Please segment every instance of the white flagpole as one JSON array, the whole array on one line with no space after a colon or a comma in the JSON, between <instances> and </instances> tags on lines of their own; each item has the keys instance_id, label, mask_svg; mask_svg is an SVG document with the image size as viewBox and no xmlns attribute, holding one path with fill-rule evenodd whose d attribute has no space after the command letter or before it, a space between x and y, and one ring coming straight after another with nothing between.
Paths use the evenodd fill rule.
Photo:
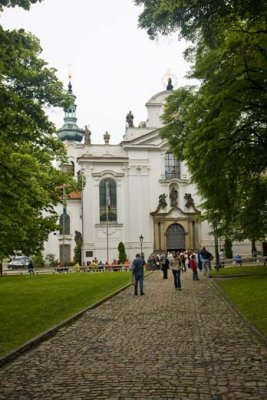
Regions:
<instances>
[{"instance_id":1,"label":"white flagpole","mask_svg":"<svg viewBox=\"0 0 267 400\"><path fill-rule=\"evenodd\" d=\"M66 195L65 188L65 184L63 184L63 222L62 226L63 230L63 245L62 256L62 260L63 270L65 266L65 238L66 220L66 214L67 212L66 207L67 209Z\"/></svg>"},{"instance_id":2,"label":"white flagpole","mask_svg":"<svg viewBox=\"0 0 267 400\"><path fill-rule=\"evenodd\" d=\"M108 181L106 181L106 227L107 245L107 261L109 264L109 232L108 230L109 220L108 216L110 207L110 195L109 190Z\"/></svg>"}]
</instances>

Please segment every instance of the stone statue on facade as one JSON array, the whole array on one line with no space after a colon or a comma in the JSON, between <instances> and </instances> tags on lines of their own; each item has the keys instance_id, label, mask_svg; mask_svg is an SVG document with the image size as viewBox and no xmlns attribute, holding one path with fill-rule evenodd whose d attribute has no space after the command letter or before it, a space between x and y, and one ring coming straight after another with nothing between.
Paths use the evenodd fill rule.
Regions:
<instances>
[{"instance_id":1,"label":"stone statue on facade","mask_svg":"<svg viewBox=\"0 0 267 400\"><path fill-rule=\"evenodd\" d=\"M170 194L171 206L177 206L178 202L178 192L175 188L174 186L171 190Z\"/></svg>"},{"instance_id":2,"label":"stone statue on facade","mask_svg":"<svg viewBox=\"0 0 267 400\"><path fill-rule=\"evenodd\" d=\"M110 134L106 131L103 137L104 137L104 140L105 144L109 144L110 136Z\"/></svg>"},{"instance_id":3,"label":"stone statue on facade","mask_svg":"<svg viewBox=\"0 0 267 400\"><path fill-rule=\"evenodd\" d=\"M131 111L129 111L129 112L126 116L126 121L128 125L128 127L134 127L134 125L133 121L134 117Z\"/></svg>"},{"instance_id":4,"label":"stone statue on facade","mask_svg":"<svg viewBox=\"0 0 267 400\"><path fill-rule=\"evenodd\" d=\"M84 133L84 144L86 145L90 145L91 143L91 132L88 128L86 124L85 126Z\"/></svg>"},{"instance_id":5,"label":"stone statue on facade","mask_svg":"<svg viewBox=\"0 0 267 400\"><path fill-rule=\"evenodd\" d=\"M159 197L159 205L163 208L165 208L167 205L166 199L167 195L165 194L161 194Z\"/></svg>"},{"instance_id":6,"label":"stone statue on facade","mask_svg":"<svg viewBox=\"0 0 267 400\"><path fill-rule=\"evenodd\" d=\"M185 193L184 198L186 200L186 204L185 205L187 208L192 207L194 207L194 201L191 194L189 193Z\"/></svg>"},{"instance_id":7,"label":"stone statue on facade","mask_svg":"<svg viewBox=\"0 0 267 400\"><path fill-rule=\"evenodd\" d=\"M173 90L172 79L170 78L169 77L168 82L166 89L168 91L172 91Z\"/></svg>"}]
</instances>

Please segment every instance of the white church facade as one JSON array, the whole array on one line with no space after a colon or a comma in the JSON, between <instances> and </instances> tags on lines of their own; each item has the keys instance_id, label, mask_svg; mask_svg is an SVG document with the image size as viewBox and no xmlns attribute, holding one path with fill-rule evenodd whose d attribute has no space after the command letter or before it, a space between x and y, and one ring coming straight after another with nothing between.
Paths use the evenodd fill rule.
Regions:
<instances>
[{"instance_id":1,"label":"white church facade","mask_svg":"<svg viewBox=\"0 0 267 400\"><path fill-rule=\"evenodd\" d=\"M85 263L95 257L104 263L118 258L118 244L123 241L128 259L132 260L137 252L143 251L146 258L153 252L161 252L171 250L196 250L206 246L214 255L214 237L209 234L211 230L207 222L200 222L198 217L201 213L200 202L195 186L191 183L186 163L175 160L169 150L167 141L160 138L161 118L165 99L171 93L167 90L160 92L150 98L146 104L148 121L140 123L138 127L134 126L131 112L128 116L128 126L121 142L115 145L109 143L109 133L104 134L103 144L91 144L90 131L81 129L77 126L75 98L69 83L69 93L73 98L73 104L65 114L63 127L58 130L58 136L64 143L67 149L69 161L74 176L81 174L84 184L82 192L71 194L67 201L65 210L60 204L56 209L59 216L59 222L65 221L64 231L51 233L45 246L44 255L52 254L61 262L67 263L73 260L77 237L82 237L81 260ZM250 242L235 243L234 253L250 254ZM219 246L223 246L223 242Z\"/></svg>"}]
</instances>

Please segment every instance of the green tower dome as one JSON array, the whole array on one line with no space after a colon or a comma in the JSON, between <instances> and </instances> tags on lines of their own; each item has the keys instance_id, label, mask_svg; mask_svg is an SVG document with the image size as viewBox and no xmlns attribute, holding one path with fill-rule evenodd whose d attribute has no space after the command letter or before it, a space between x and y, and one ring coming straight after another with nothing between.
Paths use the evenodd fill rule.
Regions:
<instances>
[{"instance_id":1,"label":"green tower dome","mask_svg":"<svg viewBox=\"0 0 267 400\"><path fill-rule=\"evenodd\" d=\"M57 132L58 138L62 141L67 141L65 140L72 141L81 142L83 138L84 131L78 127L77 123L76 125L77 120L76 115L76 109L77 107L75 103L76 97L73 93L72 90L72 86L71 82L69 82L68 87L68 93L70 97L72 102L70 106L67 110L65 110L64 124Z\"/></svg>"}]
</instances>

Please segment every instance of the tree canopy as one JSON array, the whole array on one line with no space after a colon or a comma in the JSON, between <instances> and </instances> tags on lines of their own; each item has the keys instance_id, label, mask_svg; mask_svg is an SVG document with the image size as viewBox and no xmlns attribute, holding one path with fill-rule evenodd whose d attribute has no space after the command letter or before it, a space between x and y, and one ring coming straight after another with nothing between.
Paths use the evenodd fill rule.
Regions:
<instances>
[{"instance_id":1,"label":"tree canopy","mask_svg":"<svg viewBox=\"0 0 267 400\"><path fill-rule=\"evenodd\" d=\"M23 8L27 10L29 10L32 4L34 4L38 2L42 2L44 0L0 0L0 11L4 10L3 9L3 7L13 7L18 6Z\"/></svg>"},{"instance_id":2,"label":"tree canopy","mask_svg":"<svg viewBox=\"0 0 267 400\"><path fill-rule=\"evenodd\" d=\"M197 40L200 36L204 36L206 40L210 43L216 33L220 31L221 23L230 23L231 21L248 20L253 24L267 15L267 4L266 0L232 0L230 1L222 0L139 0L134 0L136 5L143 5L143 10L139 17L139 26L147 31L152 40L158 34L168 34L175 31L179 31L180 35L186 39L193 40Z\"/></svg>"},{"instance_id":3,"label":"tree canopy","mask_svg":"<svg viewBox=\"0 0 267 400\"><path fill-rule=\"evenodd\" d=\"M163 120L166 126L162 129L162 136L168 139L170 146L176 157L187 161L192 178L204 200L203 205L206 209L206 216L221 234L228 234L234 239L263 239L267 231L267 178L266 174L267 160L267 139L266 135L267 121L267 65L266 61L267 51L266 13L267 1L205 1L201 0L189 1L154 0L156 1L136 1L137 5L143 3L144 9L139 19L141 26L148 29L152 37L159 33L165 34L178 29L182 37L193 40L195 44L186 50L185 55L192 67L188 77L199 80L199 86L189 86L180 88L172 93L167 99Z\"/></svg>"},{"instance_id":4,"label":"tree canopy","mask_svg":"<svg viewBox=\"0 0 267 400\"><path fill-rule=\"evenodd\" d=\"M57 160L61 162L66 161L66 153L63 145L54 134L56 126L48 120L45 110L49 106L62 107L67 107L70 100L62 84L57 79L54 68L49 68L46 62L40 58L41 48L37 38L23 30L5 30L0 26L0 146L0 257L12 254L14 250L20 250L29 255L39 251L50 232L56 229L58 218L54 211L54 206L61 198L63 184L71 188L73 184L72 178L64 173L54 168L53 161ZM1 7L18 5L27 9L35 0L0 1Z\"/></svg>"}]
</instances>

